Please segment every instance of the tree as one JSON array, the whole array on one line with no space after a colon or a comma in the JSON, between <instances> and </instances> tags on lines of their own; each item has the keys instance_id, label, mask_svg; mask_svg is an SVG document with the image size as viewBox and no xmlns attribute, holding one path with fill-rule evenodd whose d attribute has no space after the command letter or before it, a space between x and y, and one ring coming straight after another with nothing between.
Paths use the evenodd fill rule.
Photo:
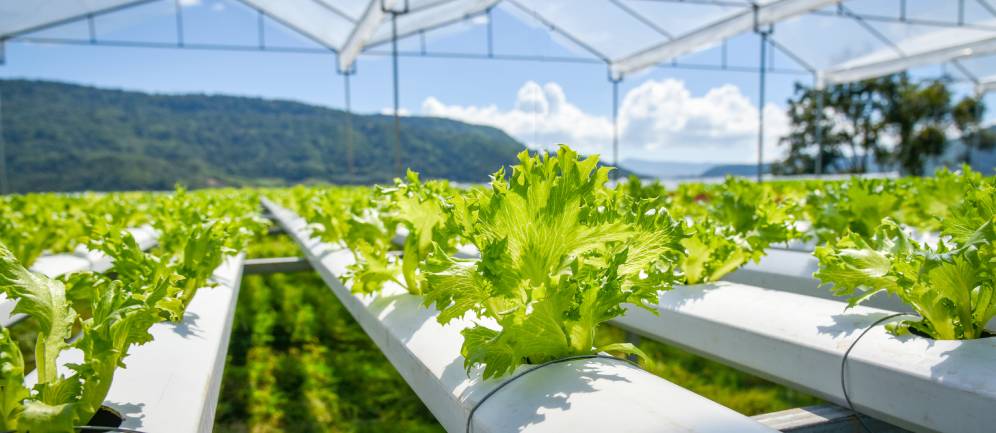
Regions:
<instances>
[{"instance_id":1,"label":"tree","mask_svg":"<svg viewBox=\"0 0 996 433\"><path fill-rule=\"evenodd\" d=\"M772 166L772 171L777 174L795 174L814 173L819 159L821 172L825 172L843 156L840 147L843 138L834 131L832 117L827 115L827 108L830 104L829 92L810 88L797 83L795 87L795 98L788 101L788 113L791 123L791 129L788 135L781 139L780 144L789 146L788 154L785 160ZM817 112L822 105L825 115L819 117L819 123L817 123Z\"/></svg>"},{"instance_id":2,"label":"tree","mask_svg":"<svg viewBox=\"0 0 996 433\"><path fill-rule=\"evenodd\" d=\"M878 90L881 85L882 78L877 80L867 80L834 86L830 90L830 106L843 124L838 130L843 142L850 147L850 172L863 173L868 170L870 155L881 155L879 137L884 125L880 121L880 105L877 99Z\"/></svg>"},{"instance_id":3,"label":"tree","mask_svg":"<svg viewBox=\"0 0 996 433\"><path fill-rule=\"evenodd\" d=\"M788 115L792 123L790 134L780 142L789 147L788 157L775 167L778 173L812 173L816 167L815 147L822 143L821 167L825 173L831 168L835 171L864 172L868 170L871 156L878 164L898 166L904 173L922 176L925 162L931 157L942 155L947 144L945 132L953 125L981 146L993 146L996 137L986 137L979 126L981 115L977 105L964 101L952 108L950 93L943 83L936 81L914 82L905 74L897 74L876 79L832 86L820 91L798 85L793 99L789 101ZM817 117L816 102L821 102L823 107L822 116ZM884 146L882 137L887 137L895 144Z\"/></svg>"},{"instance_id":4,"label":"tree","mask_svg":"<svg viewBox=\"0 0 996 433\"><path fill-rule=\"evenodd\" d=\"M963 162L970 165L973 151L992 149L996 143L996 136L990 131L982 128L982 121L986 107L980 97L965 97L952 108L952 118L954 126L960 133L961 141L965 146L966 150L962 157Z\"/></svg>"},{"instance_id":5,"label":"tree","mask_svg":"<svg viewBox=\"0 0 996 433\"><path fill-rule=\"evenodd\" d=\"M890 128L896 139L896 145L886 160L898 165L904 173L919 176L924 173L924 164L929 157L942 155L947 142L944 132L950 112L950 93L944 84L938 81L934 81L921 84L910 81L906 74L900 74L897 79L884 81L879 89L884 126Z\"/></svg>"}]
</instances>

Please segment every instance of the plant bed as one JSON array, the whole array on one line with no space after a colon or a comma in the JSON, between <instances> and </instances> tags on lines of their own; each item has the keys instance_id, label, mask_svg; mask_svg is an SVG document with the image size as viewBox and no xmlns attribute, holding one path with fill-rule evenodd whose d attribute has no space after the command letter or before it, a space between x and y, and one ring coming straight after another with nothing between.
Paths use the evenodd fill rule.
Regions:
<instances>
[{"instance_id":1,"label":"plant bed","mask_svg":"<svg viewBox=\"0 0 996 433\"><path fill-rule=\"evenodd\" d=\"M523 431L689 431L773 431L750 419L622 361L602 359L581 359L548 366L525 376L502 389L480 407L473 417L473 432ZM338 278L354 260L352 252L311 238L307 233L307 222L268 201L263 203L300 247L335 294L446 429L453 433L465 431L471 411L483 397L510 376L485 381L481 377L483 369L476 368L467 373L460 350L463 338L459 331L474 324L472 314L443 326L436 321L437 310L422 306L422 300L394 284L386 284L380 295L354 295ZM531 367L521 366L517 372Z\"/></svg>"},{"instance_id":2,"label":"plant bed","mask_svg":"<svg viewBox=\"0 0 996 433\"><path fill-rule=\"evenodd\" d=\"M846 406L841 384L841 363L844 354L861 332L877 320L893 312L860 305L845 311L845 303L780 291L726 282L714 284L680 287L663 294L657 315L634 308L613 323L630 331L673 344L783 384L795 387L837 404ZM962 341L933 340L915 335L895 336L886 332L883 326L875 326L864 336L849 355L845 372L848 394L856 410L912 431L989 432L996 421L996 339L990 338Z\"/></svg>"},{"instance_id":3,"label":"plant bed","mask_svg":"<svg viewBox=\"0 0 996 433\"><path fill-rule=\"evenodd\" d=\"M97 251L91 251L81 244L74 253L65 253L44 255L35 260L30 270L52 278L77 272L87 271L104 272L112 266L112 259ZM143 250L148 250L156 245L158 234L150 225L127 229L132 235ZM16 303L8 299L4 294L0 293L0 323L5 327L9 327L23 320L26 316L22 314L10 315Z\"/></svg>"},{"instance_id":4,"label":"plant bed","mask_svg":"<svg viewBox=\"0 0 996 433\"><path fill-rule=\"evenodd\" d=\"M833 294L830 285L824 285L812 275L819 269L819 262L813 255L812 251L807 252L770 248L759 263L749 262L739 269L725 276L723 280L737 283L821 298L831 300L838 300L842 299ZM899 312L908 312L912 311L908 306L896 297L886 292L865 301L865 305L876 308Z\"/></svg>"},{"instance_id":5,"label":"plant bed","mask_svg":"<svg viewBox=\"0 0 996 433\"><path fill-rule=\"evenodd\" d=\"M213 273L212 280L217 283L216 287L198 290L179 323L164 322L153 325L149 331L154 341L133 348L125 359L126 367L115 371L112 385L103 405L125 417L119 427L150 432L210 432L213 425L215 411L241 277L243 254L229 258ZM82 361L79 350L66 350L59 358L60 373L69 374L64 365ZM26 376L26 384L34 383L36 371Z\"/></svg>"}]
</instances>

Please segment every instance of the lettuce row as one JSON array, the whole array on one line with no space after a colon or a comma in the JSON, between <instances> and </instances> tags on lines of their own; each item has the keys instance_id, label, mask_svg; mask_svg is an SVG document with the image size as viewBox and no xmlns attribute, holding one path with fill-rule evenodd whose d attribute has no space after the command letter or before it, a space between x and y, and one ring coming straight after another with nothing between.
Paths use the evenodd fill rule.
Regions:
<instances>
[{"instance_id":1,"label":"lettuce row","mask_svg":"<svg viewBox=\"0 0 996 433\"><path fill-rule=\"evenodd\" d=\"M834 292L842 296L850 296L849 306L856 305L880 292L892 293L913 308L920 318L904 321L889 329L898 335L912 331L942 340L979 338L985 335L987 323L996 316L996 278L994 272L996 261L996 207L994 201L996 190L992 185L982 185L967 194L959 205L950 210L948 218L939 221L946 239L934 247L911 240L902 227L888 218L868 237L850 231L837 240L817 249L815 253L820 262L820 269L814 276L824 283L832 283Z\"/></svg>"},{"instance_id":2,"label":"lettuce row","mask_svg":"<svg viewBox=\"0 0 996 433\"><path fill-rule=\"evenodd\" d=\"M4 328L0 338L0 429L39 433L73 431L73 426L85 424L100 407L111 385L115 370L122 366L131 347L151 342L149 328L154 324L166 320L178 321L197 288L208 286L210 276L223 259L222 254L242 249L250 238L265 227L256 214L254 196L235 193L187 194L181 190L174 195L161 198L156 206L157 218L183 218L187 224L157 221L164 242L155 253L144 252L122 227L131 222L89 220L86 225L91 237L89 246L115 259L109 274L79 273L56 280L28 271L8 248L0 241L0 291L18 302L14 312L28 314L39 323L39 337L35 344L38 383L30 389L24 386L23 356ZM57 356L68 348L82 351L83 363L67 365L72 374L65 376L58 373ZM73 334L79 337L70 343Z\"/></svg>"}]
</instances>

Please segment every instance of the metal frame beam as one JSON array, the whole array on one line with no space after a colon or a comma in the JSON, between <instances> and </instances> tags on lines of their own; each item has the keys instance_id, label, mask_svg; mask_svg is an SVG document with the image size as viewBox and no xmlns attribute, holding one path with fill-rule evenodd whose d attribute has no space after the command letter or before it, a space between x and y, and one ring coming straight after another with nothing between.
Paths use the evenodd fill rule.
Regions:
<instances>
[{"instance_id":1,"label":"metal frame beam","mask_svg":"<svg viewBox=\"0 0 996 433\"><path fill-rule=\"evenodd\" d=\"M54 44L105 47L200 50L213 51L234 51L239 52L254 51L276 53L291 53L327 55L335 51L327 48L309 47L297 47L268 45L261 47L255 44L250 45L188 43L179 48L175 43L113 40L99 40L95 42L83 39L39 37L22 36L8 40L7 43ZM414 57L477 60L490 60L595 65L605 65L600 59L577 56L556 56L508 53L496 53L492 55L468 52L434 51L411 51L399 50L398 57ZM700 63L677 63L660 63L654 68L717 71L725 71L743 73L758 73L759 67ZM771 69L765 69L769 74L808 76L812 73L801 69L783 68ZM392 56L391 50L368 50L361 54L365 56Z\"/></svg>"},{"instance_id":2,"label":"metal frame beam","mask_svg":"<svg viewBox=\"0 0 996 433\"><path fill-rule=\"evenodd\" d=\"M338 59L338 66L340 71L344 71L348 70L359 55L370 38L377 29L390 9L392 9L398 0L370 0L364 12L348 36L340 51Z\"/></svg>"},{"instance_id":3,"label":"metal frame beam","mask_svg":"<svg viewBox=\"0 0 996 433\"><path fill-rule=\"evenodd\" d=\"M287 273L313 270L310 263L305 257L276 257L274 258L264 258L246 259L243 263L243 274L246 275L260 274Z\"/></svg>"},{"instance_id":4,"label":"metal frame beam","mask_svg":"<svg viewBox=\"0 0 996 433\"><path fill-rule=\"evenodd\" d=\"M441 3L430 9L412 10L409 15L417 14L421 16L426 13L425 18L414 25L408 20L398 21L397 37L401 39L413 35L459 22L476 16L485 13L497 4L501 0L478 0L468 7L463 7L458 3ZM372 35L366 46L375 46L391 42L391 33Z\"/></svg>"},{"instance_id":5,"label":"metal frame beam","mask_svg":"<svg viewBox=\"0 0 996 433\"><path fill-rule=\"evenodd\" d=\"M996 53L996 34L975 34L972 30L958 29L950 29L919 36L915 40L947 40L952 42L923 49L914 39L898 44L902 49L901 53L891 46L842 63L821 71L822 82L826 84L844 83L882 76L920 66L943 63L953 60Z\"/></svg>"},{"instance_id":6,"label":"metal frame beam","mask_svg":"<svg viewBox=\"0 0 996 433\"><path fill-rule=\"evenodd\" d=\"M993 91L996 90L996 76L991 76L978 79L977 84L976 82L975 90L980 96Z\"/></svg>"},{"instance_id":7,"label":"metal frame beam","mask_svg":"<svg viewBox=\"0 0 996 433\"><path fill-rule=\"evenodd\" d=\"M676 38L651 47L616 61L613 65L613 75L618 77L688 53L703 49L730 37L753 30L759 26L769 25L837 2L840 0L778 0L733 14L728 17L687 33Z\"/></svg>"}]
</instances>

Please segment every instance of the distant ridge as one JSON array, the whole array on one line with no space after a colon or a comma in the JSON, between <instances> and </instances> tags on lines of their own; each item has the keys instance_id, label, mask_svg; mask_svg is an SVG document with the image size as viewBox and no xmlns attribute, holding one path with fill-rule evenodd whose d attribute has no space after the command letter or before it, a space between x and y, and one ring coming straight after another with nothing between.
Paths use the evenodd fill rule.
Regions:
<instances>
[{"instance_id":1,"label":"distant ridge","mask_svg":"<svg viewBox=\"0 0 996 433\"><path fill-rule=\"evenodd\" d=\"M304 182L368 183L389 181L396 175L392 150L394 145L393 118L381 115L356 115L352 116L355 170L349 173L344 142L348 115L343 111L288 101L213 95L158 95L44 81L2 80L4 127L10 185L15 192L42 191L169 189L178 181L192 187L231 185L280 185ZM424 178L447 178L464 182L482 182L501 165L514 163L523 145L499 129L440 118L408 116L401 118L402 130L403 165L419 171Z\"/></svg>"}]
</instances>

